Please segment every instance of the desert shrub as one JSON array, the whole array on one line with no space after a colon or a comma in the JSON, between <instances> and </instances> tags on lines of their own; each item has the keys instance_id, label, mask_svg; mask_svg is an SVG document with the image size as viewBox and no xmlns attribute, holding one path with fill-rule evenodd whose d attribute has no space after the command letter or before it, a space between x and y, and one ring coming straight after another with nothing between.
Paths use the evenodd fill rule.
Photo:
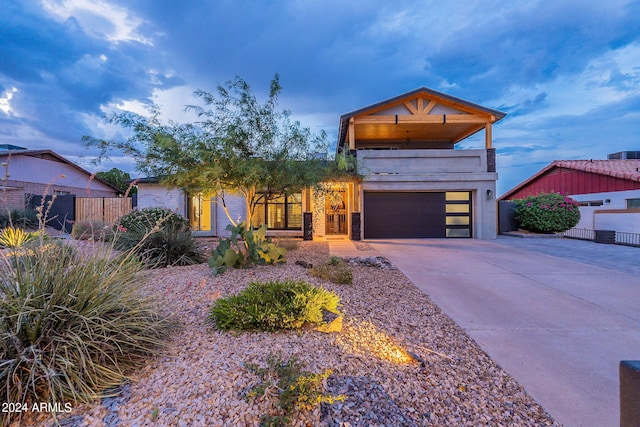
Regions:
<instances>
[{"instance_id":1,"label":"desert shrub","mask_svg":"<svg viewBox=\"0 0 640 427\"><path fill-rule=\"evenodd\" d=\"M38 403L89 402L101 396L104 391L121 383L130 372L156 351L167 331L168 321L157 310L154 302L140 292L141 264L121 257L97 253L80 258L75 249L61 243L31 249L25 254L9 255L0 265L0 381L0 401L27 404Z\"/></svg>"},{"instance_id":2,"label":"desert shrub","mask_svg":"<svg viewBox=\"0 0 640 427\"><path fill-rule=\"evenodd\" d=\"M225 272L229 267L239 268L256 264L261 265L287 262L285 261L286 249L278 246L266 237L267 227L263 226L256 231L251 225L247 227L246 223L244 222L236 226L229 224L226 228L231 234L229 238L220 239L217 247L213 250L211 255L208 259L208 263L211 268L214 275L221 274Z\"/></svg>"},{"instance_id":3,"label":"desert shrub","mask_svg":"<svg viewBox=\"0 0 640 427\"><path fill-rule=\"evenodd\" d=\"M346 396L342 395L334 396L323 393L323 383L333 371L327 370L322 373L312 373L304 370L304 365L294 357L284 360L281 354L277 353L268 355L266 368L253 363L245 363L245 367L259 378L260 382L247 393L247 399L265 396L275 396L278 401L278 407L273 414L266 414L261 417L261 426L286 426L291 424L291 416L295 410L310 410L322 403L332 404L337 401L344 401Z\"/></svg>"},{"instance_id":4,"label":"desert shrub","mask_svg":"<svg viewBox=\"0 0 640 427\"><path fill-rule=\"evenodd\" d=\"M250 283L248 287L238 294L216 300L211 310L210 318L214 321L217 328L223 330L251 330L272 331L284 329L297 329L308 323L323 324L323 310L338 314L339 297L334 293L302 281L288 281L254 282Z\"/></svg>"},{"instance_id":5,"label":"desert shrub","mask_svg":"<svg viewBox=\"0 0 640 427\"><path fill-rule=\"evenodd\" d=\"M541 193L536 196L530 196L524 199L516 200L515 218L521 228L535 232L546 233L563 232L577 225L580 219L579 203L567 196L556 193Z\"/></svg>"},{"instance_id":6,"label":"desert shrub","mask_svg":"<svg viewBox=\"0 0 640 427\"><path fill-rule=\"evenodd\" d=\"M34 210L24 209L17 209L7 210L9 209L0 211L0 229L5 228L10 226L28 229L34 229L38 227L38 221L37 214Z\"/></svg>"},{"instance_id":7,"label":"desert shrub","mask_svg":"<svg viewBox=\"0 0 640 427\"><path fill-rule=\"evenodd\" d=\"M120 218L114 225L114 247L119 250L132 251L151 267L159 267L189 265L200 263L204 261L204 257L191 233L189 222L182 216L168 209L162 208L146 208L139 210L134 210Z\"/></svg>"},{"instance_id":8,"label":"desert shrub","mask_svg":"<svg viewBox=\"0 0 640 427\"><path fill-rule=\"evenodd\" d=\"M8 248L17 248L29 243L37 241L44 237L44 233L40 231L26 231L21 228L17 228L10 226L0 231L0 246Z\"/></svg>"},{"instance_id":9,"label":"desert shrub","mask_svg":"<svg viewBox=\"0 0 640 427\"><path fill-rule=\"evenodd\" d=\"M298 249L299 245L299 241L298 239L282 237L277 239L276 238L275 244L279 247L286 249L288 251L290 250L294 250Z\"/></svg>"},{"instance_id":10,"label":"desert shrub","mask_svg":"<svg viewBox=\"0 0 640 427\"><path fill-rule=\"evenodd\" d=\"M351 284L353 281L353 274L349 265L340 257L333 256L325 263L314 266L311 270L311 274L316 277L319 277L337 284Z\"/></svg>"},{"instance_id":11,"label":"desert shrub","mask_svg":"<svg viewBox=\"0 0 640 427\"><path fill-rule=\"evenodd\" d=\"M169 209L158 207L150 207L152 208L135 209L131 211L117 220L114 225L115 231L123 230L127 230L132 227L141 224L150 230L157 226L167 226L171 224L181 227L186 228L190 227L189 221L184 217Z\"/></svg>"},{"instance_id":12,"label":"desert shrub","mask_svg":"<svg viewBox=\"0 0 640 427\"><path fill-rule=\"evenodd\" d=\"M106 222L100 221L89 221L86 220L82 221L78 221L74 223L71 232L72 239L83 240L104 241L108 242L113 239L114 233L112 226Z\"/></svg>"},{"instance_id":13,"label":"desert shrub","mask_svg":"<svg viewBox=\"0 0 640 427\"><path fill-rule=\"evenodd\" d=\"M150 229L146 223L133 223L126 229L116 232L114 244L117 249L130 251L142 259L145 264L153 268L159 268L169 266L180 266L197 264L203 262L204 258L190 229L185 227L180 221L168 221L156 227Z\"/></svg>"}]
</instances>

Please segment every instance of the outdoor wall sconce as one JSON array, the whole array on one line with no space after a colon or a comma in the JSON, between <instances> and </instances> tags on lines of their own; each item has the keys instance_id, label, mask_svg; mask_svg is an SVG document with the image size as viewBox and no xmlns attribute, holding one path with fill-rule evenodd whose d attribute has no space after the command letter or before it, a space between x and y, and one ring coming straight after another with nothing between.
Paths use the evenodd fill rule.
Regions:
<instances>
[{"instance_id":1,"label":"outdoor wall sconce","mask_svg":"<svg viewBox=\"0 0 640 427\"><path fill-rule=\"evenodd\" d=\"M486 192L486 198L487 200L491 200L493 197L493 191L491 189L487 189Z\"/></svg>"},{"instance_id":2,"label":"outdoor wall sconce","mask_svg":"<svg viewBox=\"0 0 640 427\"><path fill-rule=\"evenodd\" d=\"M611 200L609 199L605 199L605 201L603 201L607 204L610 204L611 202Z\"/></svg>"}]
</instances>

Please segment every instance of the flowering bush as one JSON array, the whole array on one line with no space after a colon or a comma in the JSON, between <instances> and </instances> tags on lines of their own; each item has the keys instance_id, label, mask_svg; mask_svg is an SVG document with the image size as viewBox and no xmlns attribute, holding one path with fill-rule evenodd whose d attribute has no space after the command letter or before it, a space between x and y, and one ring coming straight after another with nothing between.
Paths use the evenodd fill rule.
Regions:
<instances>
[{"instance_id":1,"label":"flowering bush","mask_svg":"<svg viewBox=\"0 0 640 427\"><path fill-rule=\"evenodd\" d=\"M536 232L547 233L562 232L576 226L580 219L579 203L571 198L562 194L556 193L541 193L536 196L530 196L525 199L516 200L516 220L521 228Z\"/></svg>"}]
</instances>

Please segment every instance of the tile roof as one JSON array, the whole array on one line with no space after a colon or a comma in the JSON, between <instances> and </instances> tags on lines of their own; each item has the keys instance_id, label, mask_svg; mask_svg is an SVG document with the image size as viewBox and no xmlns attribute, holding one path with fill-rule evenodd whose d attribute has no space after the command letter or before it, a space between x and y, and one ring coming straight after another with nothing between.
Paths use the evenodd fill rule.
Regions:
<instances>
[{"instance_id":1,"label":"tile roof","mask_svg":"<svg viewBox=\"0 0 640 427\"><path fill-rule=\"evenodd\" d=\"M498 198L498 200L505 200L554 168L564 168L576 170L638 182L640 182L640 159L626 159L624 160L558 160L554 161L541 170L522 182L515 186Z\"/></svg>"},{"instance_id":2,"label":"tile roof","mask_svg":"<svg viewBox=\"0 0 640 427\"><path fill-rule=\"evenodd\" d=\"M545 170L545 171L555 166L560 167L588 172L624 179L640 182L640 159L627 159L625 160L558 160L551 163Z\"/></svg>"}]
</instances>

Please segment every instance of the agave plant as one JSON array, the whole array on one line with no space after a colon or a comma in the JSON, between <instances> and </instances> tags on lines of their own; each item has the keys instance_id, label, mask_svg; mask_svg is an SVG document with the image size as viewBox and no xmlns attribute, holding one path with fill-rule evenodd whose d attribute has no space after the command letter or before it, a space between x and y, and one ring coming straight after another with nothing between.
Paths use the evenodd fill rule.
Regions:
<instances>
[{"instance_id":1,"label":"agave plant","mask_svg":"<svg viewBox=\"0 0 640 427\"><path fill-rule=\"evenodd\" d=\"M16 248L21 246L25 244L36 240L42 235L40 231L28 232L20 228L12 227L8 227L0 232L0 245L9 248Z\"/></svg>"}]
</instances>

